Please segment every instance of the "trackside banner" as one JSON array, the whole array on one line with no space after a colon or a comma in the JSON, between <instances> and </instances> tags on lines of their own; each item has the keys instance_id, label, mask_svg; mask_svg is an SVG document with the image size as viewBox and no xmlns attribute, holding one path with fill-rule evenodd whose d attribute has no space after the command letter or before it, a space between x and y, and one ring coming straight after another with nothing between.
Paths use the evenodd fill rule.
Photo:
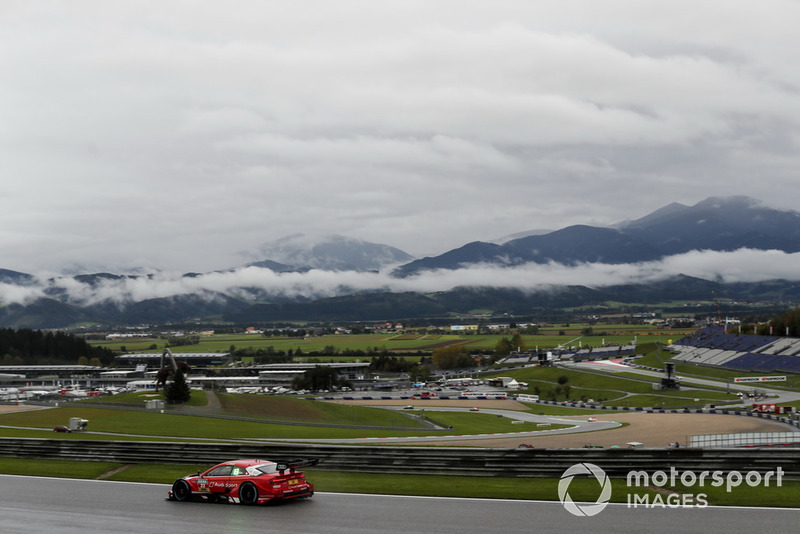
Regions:
<instances>
[{"instance_id":1,"label":"trackside banner","mask_svg":"<svg viewBox=\"0 0 800 534\"><path fill-rule=\"evenodd\" d=\"M754 383L772 381L786 381L788 377L784 376L763 376L761 377L736 377L732 380L737 383Z\"/></svg>"}]
</instances>

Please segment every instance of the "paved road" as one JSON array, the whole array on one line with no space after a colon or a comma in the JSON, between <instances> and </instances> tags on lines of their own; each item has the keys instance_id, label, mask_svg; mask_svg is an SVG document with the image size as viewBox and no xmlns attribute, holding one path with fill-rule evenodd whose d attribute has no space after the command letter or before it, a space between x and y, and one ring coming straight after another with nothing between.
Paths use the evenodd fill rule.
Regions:
<instances>
[{"instance_id":1,"label":"paved road","mask_svg":"<svg viewBox=\"0 0 800 534\"><path fill-rule=\"evenodd\" d=\"M800 515L796 510L737 508L629 508L625 505L611 505L594 517L574 517L558 502L434 498L325 493L318 493L312 499L278 506L252 507L223 504L165 502L166 485L124 483L103 481L35 478L0 475L0 526L4 534L40 532L50 534L97 533L116 534L212 533L405 534L435 532L439 534L490 534L591 532L595 534L617 533L621 534L701 532L705 534L743 532L795 532Z\"/></svg>"}]
</instances>

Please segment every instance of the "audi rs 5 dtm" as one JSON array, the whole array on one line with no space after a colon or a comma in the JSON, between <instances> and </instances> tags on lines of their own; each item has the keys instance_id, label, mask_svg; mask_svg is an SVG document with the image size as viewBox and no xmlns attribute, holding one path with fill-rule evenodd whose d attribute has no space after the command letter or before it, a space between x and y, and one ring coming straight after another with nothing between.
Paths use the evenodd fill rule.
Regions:
<instances>
[{"instance_id":1,"label":"audi rs 5 dtm","mask_svg":"<svg viewBox=\"0 0 800 534\"><path fill-rule=\"evenodd\" d=\"M181 501L197 500L213 502L239 503L249 505L280 502L291 499L312 497L314 490L313 485L306 480L303 472L295 470L299 467L312 466L318 464L318 459L296 460L282 463L258 459L244 459L225 462L193 475L187 475L175 481L168 495L168 500Z\"/></svg>"}]
</instances>

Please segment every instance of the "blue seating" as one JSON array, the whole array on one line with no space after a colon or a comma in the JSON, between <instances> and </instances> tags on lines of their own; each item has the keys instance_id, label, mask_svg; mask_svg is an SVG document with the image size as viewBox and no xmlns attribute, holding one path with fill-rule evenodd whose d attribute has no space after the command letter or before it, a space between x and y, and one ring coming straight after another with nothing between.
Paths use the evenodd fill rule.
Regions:
<instances>
[{"instance_id":1,"label":"blue seating","mask_svg":"<svg viewBox=\"0 0 800 534\"><path fill-rule=\"evenodd\" d=\"M800 343L776 336L763 336L732 334L726 334L723 327L717 326L709 326L677 341L674 345L704 349L708 349L708 355L705 359L701 350L699 358L679 358L691 363L703 364L745 371L755 371L772 372L776 371L793 372L800 372ZM719 358L719 351L728 351L742 353L736 357Z\"/></svg>"}]
</instances>

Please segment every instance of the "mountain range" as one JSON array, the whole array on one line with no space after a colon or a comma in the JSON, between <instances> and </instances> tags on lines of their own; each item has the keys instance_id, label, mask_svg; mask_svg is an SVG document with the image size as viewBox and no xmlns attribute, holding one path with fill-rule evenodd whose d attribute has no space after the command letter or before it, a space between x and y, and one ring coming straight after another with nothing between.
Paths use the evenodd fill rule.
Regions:
<instances>
[{"instance_id":1,"label":"mountain range","mask_svg":"<svg viewBox=\"0 0 800 534\"><path fill-rule=\"evenodd\" d=\"M766 207L750 197L737 196L733 197L711 197L693 206L672 203L640 219L621 223L612 228L578 225L539 235L531 235L501 243L473 242L438 256L415 260L398 268L395 273L400 276L407 276L424 270L439 269L457 269L480 263L488 263L507 266L521 265L529 262L571 265L586 263L625 264L651 261L696 250L732 251L744 248L760 250L779 250L789 253L800 252L800 213L793 211L781 211Z\"/></svg>"},{"instance_id":2,"label":"mountain range","mask_svg":"<svg viewBox=\"0 0 800 534\"><path fill-rule=\"evenodd\" d=\"M323 236L322 238L299 233L281 238L276 241L264 244L251 251L240 253L245 257L254 258L247 266L265 267L277 272L303 272L313 269L332 271L377 271L388 265L396 265L413 261L413 257L402 250L386 245L377 244L338 235Z\"/></svg>"},{"instance_id":3,"label":"mountain range","mask_svg":"<svg viewBox=\"0 0 800 534\"><path fill-rule=\"evenodd\" d=\"M750 197L711 197L691 206L673 203L637 220L627 220L610 227L576 225L553 231L524 231L490 242L471 242L434 257L416 259L397 248L335 235L321 238L297 234L242 252L242 265L213 273L187 273L175 279L156 272L145 275L90 273L41 279L30 274L0 269L0 326L62 328L78 324L126 325L221 321L240 323L286 321L389 320L449 316L487 309L496 314L541 314L558 307L601 306L608 301L650 303L672 300L707 300L713 294L739 300L795 301L800 291L793 280L766 280L758 284L730 284L673 273L660 279L598 284L587 281L514 287L515 282L503 282L514 270L540 264L567 270L586 265L635 266L697 251L732 252L742 250L800 252L800 212L771 209ZM490 270L491 278L484 282L458 276L475 269Z\"/></svg>"}]
</instances>

